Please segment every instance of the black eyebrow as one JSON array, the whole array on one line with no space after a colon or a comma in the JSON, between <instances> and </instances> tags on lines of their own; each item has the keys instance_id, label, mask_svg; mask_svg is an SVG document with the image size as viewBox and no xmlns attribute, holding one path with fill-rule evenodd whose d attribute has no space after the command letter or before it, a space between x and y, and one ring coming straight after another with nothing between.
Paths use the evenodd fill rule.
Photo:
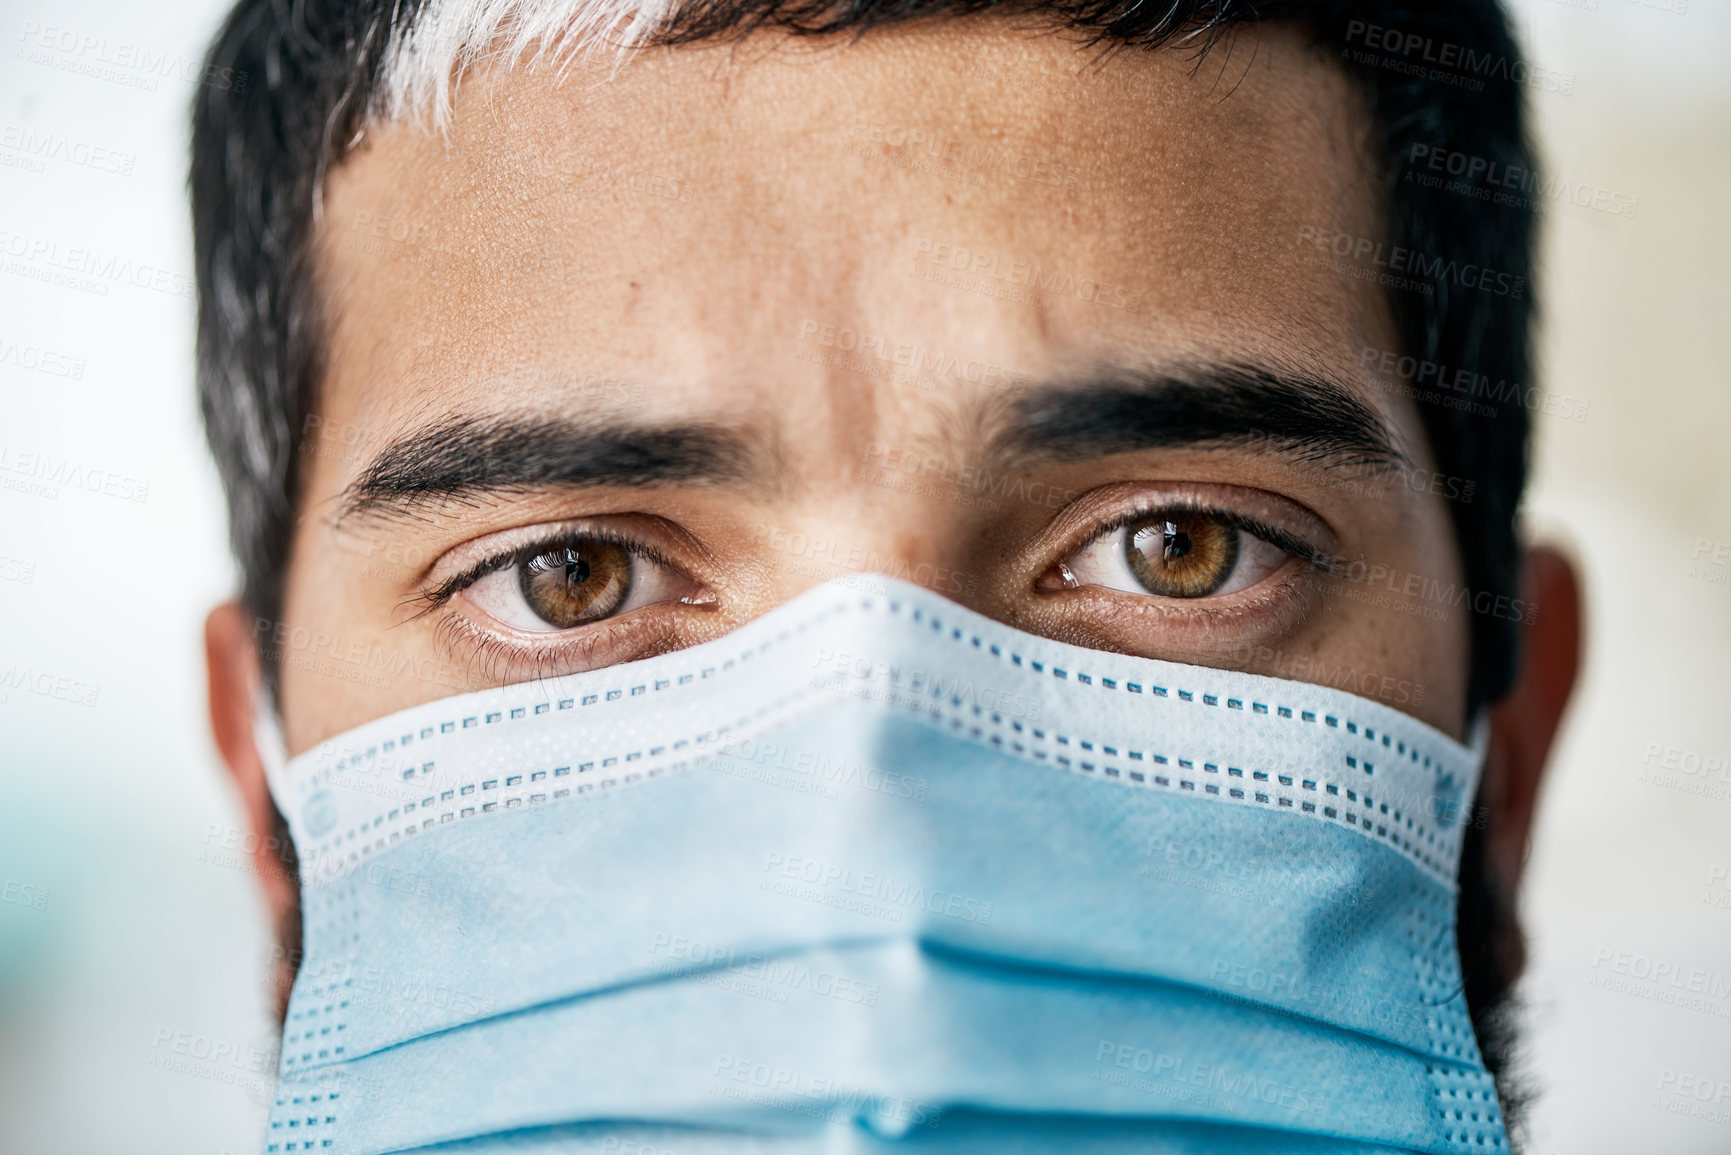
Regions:
<instances>
[{"instance_id":1,"label":"black eyebrow","mask_svg":"<svg viewBox=\"0 0 1731 1155\"><path fill-rule=\"evenodd\" d=\"M1187 366L1152 374L1114 368L1090 374L1081 385L1036 389L1016 399L991 446L995 456L1073 462L1123 452L1185 447L1264 447L1304 463L1328 467L1363 467L1375 472L1400 469L1408 464L1379 415L1344 386L1320 376L1247 364Z\"/></svg>"},{"instance_id":2,"label":"black eyebrow","mask_svg":"<svg viewBox=\"0 0 1731 1155\"><path fill-rule=\"evenodd\" d=\"M413 517L422 506L438 502L471 500L484 493L519 492L543 486L646 486L654 484L734 481L748 475L754 455L742 435L711 424L646 427L632 424L582 423L556 418L503 416L453 416L414 432L387 445L340 495L337 520L364 516Z\"/></svg>"},{"instance_id":3,"label":"black eyebrow","mask_svg":"<svg viewBox=\"0 0 1731 1155\"><path fill-rule=\"evenodd\" d=\"M1160 448L1261 446L1311 464L1391 470L1407 463L1377 413L1344 387L1325 378L1252 365L1201 365L1151 374L1116 368L1091 372L1082 384L1040 386L1015 398L989 449L998 458L1070 461ZM383 449L345 489L338 504L337 521L360 517L413 517L428 504L550 486L630 486L737 481L755 472L758 457L743 434L706 423L649 427L626 423L586 423L557 418L513 416L451 416L400 438Z\"/></svg>"}]
</instances>

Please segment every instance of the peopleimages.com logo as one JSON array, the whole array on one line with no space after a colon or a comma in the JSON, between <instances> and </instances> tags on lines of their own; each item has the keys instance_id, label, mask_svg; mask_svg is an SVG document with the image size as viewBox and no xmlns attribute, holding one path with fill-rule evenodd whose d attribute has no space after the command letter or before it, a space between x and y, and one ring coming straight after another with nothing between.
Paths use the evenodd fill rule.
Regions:
<instances>
[{"instance_id":1,"label":"peopleimages.com logo","mask_svg":"<svg viewBox=\"0 0 1731 1155\"><path fill-rule=\"evenodd\" d=\"M1522 276L1499 271L1474 263L1447 259L1370 237L1358 236L1329 229L1303 225L1296 236L1300 243L1309 245L1319 253L1413 279L1421 286L1444 284L1517 300L1523 299L1527 280Z\"/></svg>"}]
</instances>

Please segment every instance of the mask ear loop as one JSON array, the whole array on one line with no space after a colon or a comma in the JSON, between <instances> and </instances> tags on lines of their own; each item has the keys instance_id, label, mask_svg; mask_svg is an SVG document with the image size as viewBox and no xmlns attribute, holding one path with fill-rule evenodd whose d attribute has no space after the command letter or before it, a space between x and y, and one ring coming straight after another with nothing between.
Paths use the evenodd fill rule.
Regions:
<instances>
[{"instance_id":1,"label":"mask ear loop","mask_svg":"<svg viewBox=\"0 0 1731 1155\"><path fill-rule=\"evenodd\" d=\"M1475 774L1481 773L1488 750L1490 735L1490 712L1488 708L1481 706L1475 715L1469 727L1469 737L1467 745L1473 756Z\"/></svg>"},{"instance_id":2,"label":"mask ear loop","mask_svg":"<svg viewBox=\"0 0 1731 1155\"><path fill-rule=\"evenodd\" d=\"M253 695L253 742L265 771L267 784L277 808L285 815L290 814L287 775L288 756L279 717L275 707L261 690Z\"/></svg>"}]
</instances>

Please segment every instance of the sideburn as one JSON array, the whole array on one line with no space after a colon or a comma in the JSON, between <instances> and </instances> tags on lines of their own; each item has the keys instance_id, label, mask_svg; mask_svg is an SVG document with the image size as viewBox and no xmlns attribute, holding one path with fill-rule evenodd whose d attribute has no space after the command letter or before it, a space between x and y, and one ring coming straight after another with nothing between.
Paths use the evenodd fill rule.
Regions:
<instances>
[{"instance_id":1,"label":"sideburn","mask_svg":"<svg viewBox=\"0 0 1731 1155\"><path fill-rule=\"evenodd\" d=\"M1521 1006L1511 993L1525 965L1525 943L1514 895L1487 867L1487 829L1470 822L1463 843L1457 902L1457 932L1465 995L1485 1066L1494 1078L1512 1152L1520 1153L1518 1124L1534 1090L1518 1073L1515 1064L1519 1033Z\"/></svg>"}]
</instances>

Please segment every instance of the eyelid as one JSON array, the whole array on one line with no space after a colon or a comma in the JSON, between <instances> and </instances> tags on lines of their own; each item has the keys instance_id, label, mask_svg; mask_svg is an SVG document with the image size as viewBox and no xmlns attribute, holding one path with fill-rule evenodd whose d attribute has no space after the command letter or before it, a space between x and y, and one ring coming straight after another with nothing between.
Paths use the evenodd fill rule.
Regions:
<instances>
[{"instance_id":1,"label":"eyelid","mask_svg":"<svg viewBox=\"0 0 1731 1155\"><path fill-rule=\"evenodd\" d=\"M1042 536L1043 541L1061 543L1052 563L1068 558L1128 524L1164 511L1184 511L1207 514L1290 552L1324 574L1338 575L1344 563L1334 531L1321 517L1293 500L1265 491L1223 484L1150 480L1114 483L1083 494L1063 510ZM1112 512L1102 514L1102 507L1110 507ZM1053 550L1048 543L1040 552Z\"/></svg>"},{"instance_id":2,"label":"eyelid","mask_svg":"<svg viewBox=\"0 0 1731 1155\"><path fill-rule=\"evenodd\" d=\"M429 612L442 606L460 592L489 575L575 540L602 541L617 545L635 557L664 567L689 579L687 568L674 561L661 549L639 536L628 534L609 526L579 520L558 525L535 526L499 534L460 546L452 553L478 553L489 539L503 537L515 544L503 544L422 592L416 600ZM444 559L429 568L436 573Z\"/></svg>"},{"instance_id":3,"label":"eyelid","mask_svg":"<svg viewBox=\"0 0 1731 1155\"><path fill-rule=\"evenodd\" d=\"M1170 501L1151 504L1145 508L1124 514L1103 525L1096 533L1071 552L1070 556L1095 544L1126 526L1161 513L1184 512L1204 515L1263 540L1326 572L1332 572L1333 559L1310 543L1288 531L1229 509L1203 504Z\"/></svg>"}]
</instances>

